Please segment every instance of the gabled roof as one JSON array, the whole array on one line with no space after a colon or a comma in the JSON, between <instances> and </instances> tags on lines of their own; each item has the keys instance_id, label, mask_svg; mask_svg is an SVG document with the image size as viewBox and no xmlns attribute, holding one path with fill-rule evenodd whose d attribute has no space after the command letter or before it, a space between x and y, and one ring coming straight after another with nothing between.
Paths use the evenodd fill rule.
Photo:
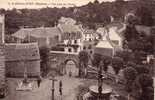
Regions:
<instances>
[{"instance_id":1,"label":"gabled roof","mask_svg":"<svg viewBox=\"0 0 155 100\"><path fill-rule=\"evenodd\" d=\"M107 40L103 40L99 42L96 46L96 48L108 48L113 49L114 48L112 44Z\"/></svg>"},{"instance_id":2,"label":"gabled roof","mask_svg":"<svg viewBox=\"0 0 155 100\"><path fill-rule=\"evenodd\" d=\"M32 31L32 36L40 38L39 37L41 38L44 37L53 37L62 33L60 31L57 27L45 27L47 28L42 27L40 28L36 28L36 29Z\"/></svg>"},{"instance_id":3,"label":"gabled roof","mask_svg":"<svg viewBox=\"0 0 155 100\"><path fill-rule=\"evenodd\" d=\"M61 34L60 30L56 27L42 27L38 28L23 28L18 31L11 36L13 36L17 38L23 39L27 37L28 36L30 36L38 38L55 37L54 36Z\"/></svg>"},{"instance_id":4,"label":"gabled roof","mask_svg":"<svg viewBox=\"0 0 155 100\"><path fill-rule=\"evenodd\" d=\"M27 35L31 34L31 33L33 29L34 28L23 28L19 30L12 35L12 36L17 38L24 39Z\"/></svg>"},{"instance_id":5,"label":"gabled roof","mask_svg":"<svg viewBox=\"0 0 155 100\"><path fill-rule=\"evenodd\" d=\"M28 60L39 60L40 58L39 50L38 45L37 43L9 43L11 44L6 44L5 47L5 57L6 61L13 61Z\"/></svg>"},{"instance_id":6,"label":"gabled roof","mask_svg":"<svg viewBox=\"0 0 155 100\"><path fill-rule=\"evenodd\" d=\"M75 25L58 25L58 27L62 34L62 39L80 39L82 37L82 33L83 33L80 27L81 26Z\"/></svg>"}]
</instances>

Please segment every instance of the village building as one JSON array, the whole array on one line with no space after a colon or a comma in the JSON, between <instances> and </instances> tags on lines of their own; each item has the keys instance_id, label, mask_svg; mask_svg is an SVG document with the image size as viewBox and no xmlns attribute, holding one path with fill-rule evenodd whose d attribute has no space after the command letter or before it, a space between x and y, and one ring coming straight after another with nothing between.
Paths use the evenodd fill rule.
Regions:
<instances>
[{"instance_id":1,"label":"village building","mask_svg":"<svg viewBox=\"0 0 155 100\"><path fill-rule=\"evenodd\" d=\"M118 22L113 22L104 27L101 27L97 29L97 33L99 33L101 37L101 38L94 51L94 52L98 52L98 49L100 51L99 52L103 52L100 54L105 54L112 57L113 56L114 56L117 51L123 50L124 34L124 30L126 29L126 25L122 23ZM100 48L100 50L99 49Z\"/></svg>"},{"instance_id":2,"label":"village building","mask_svg":"<svg viewBox=\"0 0 155 100\"><path fill-rule=\"evenodd\" d=\"M58 27L61 31L62 35L61 36L62 41L61 39L62 43L60 45L64 47L64 51L67 52L74 52L78 53L79 52L83 49L83 45L82 41L83 41L82 35L83 33L81 29L78 25L68 25L62 24L64 25L58 25Z\"/></svg>"},{"instance_id":3,"label":"village building","mask_svg":"<svg viewBox=\"0 0 155 100\"><path fill-rule=\"evenodd\" d=\"M9 44L5 44L5 55L6 71L6 76L13 77L23 77L25 73L26 74L28 75L26 76L32 77L36 77L40 75L40 57L38 45L37 43L11 43Z\"/></svg>"},{"instance_id":4,"label":"village building","mask_svg":"<svg viewBox=\"0 0 155 100\"><path fill-rule=\"evenodd\" d=\"M94 53L96 53L100 54L104 56L107 56L112 57L114 55L115 51L114 47L110 41L106 40L103 40L99 41L99 43L95 46L94 50Z\"/></svg>"},{"instance_id":5,"label":"village building","mask_svg":"<svg viewBox=\"0 0 155 100\"><path fill-rule=\"evenodd\" d=\"M91 29L84 29L83 36L83 50L87 50L88 52L88 53L92 54L93 52L94 46L95 48L96 43L98 40L98 35L95 30Z\"/></svg>"},{"instance_id":6,"label":"village building","mask_svg":"<svg viewBox=\"0 0 155 100\"><path fill-rule=\"evenodd\" d=\"M46 46L51 47L56 45L61 39L61 34L60 30L56 27L41 27L37 28L22 28L12 35L14 37L17 39L17 43L22 43L26 42L24 43L33 42L37 42L40 48L41 47Z\"/></svg>"}]
</instances>

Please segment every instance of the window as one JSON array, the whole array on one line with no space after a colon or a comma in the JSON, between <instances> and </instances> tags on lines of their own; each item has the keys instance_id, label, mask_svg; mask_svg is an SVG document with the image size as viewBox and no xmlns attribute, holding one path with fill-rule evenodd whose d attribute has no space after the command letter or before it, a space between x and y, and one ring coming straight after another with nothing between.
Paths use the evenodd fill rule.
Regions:
<instances>
[{"instance_id":1,"label":"window","mask_svg":"<svg viewBox=\"0 0 155 100\"><path fill-rule=\"evenodd\" d=\"M91 39L91 38L89 38L89 42L93 41Z\"/></svg>"},{"instance_id":2,"label":"window","mask_svg":"<svg viewBox=\"0 0 155 100\"><path fill-rule=\"evenodd\" d=\"M68 48L68 52L71 52L72 51L71 48Z\"/></svg>"},{"instance_id":3,"label":"window","mask_svg":"<svg viewBox=\"0 0 155 100\"><path fill-rule=\"evenodd\" d=\"M74 44L77 44L77 40L74 40Z\"/></svg>"},{"instance_id":4,"label":"window","mask_svg":"<svg viewBox=\"0 0 155 100\"><path fill-rule=\"evenodd\" d=\"M94 52L91 50L90 53L91 54Z\"/></svg>"}]
</instances>

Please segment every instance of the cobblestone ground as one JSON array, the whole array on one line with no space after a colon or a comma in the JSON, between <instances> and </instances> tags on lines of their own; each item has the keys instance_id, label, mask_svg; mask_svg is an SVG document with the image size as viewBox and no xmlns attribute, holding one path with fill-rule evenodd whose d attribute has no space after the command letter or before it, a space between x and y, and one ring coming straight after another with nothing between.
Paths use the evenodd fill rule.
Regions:
<instances>
[{"instance_id":1,"label":"cobblestone ground","mask_svg":"<svg viewBox=\"0 0 155 100\"><path fill-rule=\"evenodd\" d=\"M37 87L37 84L35 80L34 79L32 80L33 86L33 90L31 91L16 91L17 83L22 80L20 79L8 79L9 87L9 93L7 97L3 99L0 99L1 100L51 100L51 90L52 82L48 79L44 79L41 84L40 88ZM55 100L76 100L75 97L75 88L76 88L81 84L82 84L83 79L75 78L71 77L71 78L67 76L64 76L60 77L56 77L56 78L58 81L56 82L55 83ZM63 93L62 97L60 97L59 93L59 80L62 80L63 86ZM64 99L61 99L62 98Z\"/></svg>"}]
</instances>

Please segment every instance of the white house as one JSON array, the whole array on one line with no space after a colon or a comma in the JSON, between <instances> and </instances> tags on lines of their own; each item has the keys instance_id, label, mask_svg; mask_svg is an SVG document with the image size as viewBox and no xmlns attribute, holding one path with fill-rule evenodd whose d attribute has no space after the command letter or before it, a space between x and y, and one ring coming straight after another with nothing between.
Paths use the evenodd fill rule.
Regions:
<instances>
[{"instance_id":1,"label":"white house","mask_svg":"<svg viewBox=\"0 0 155 100\"><path fill-rule=\"evenodd\" d=\"M89 41L90 42L94 40L95 38L95 34L96 34L94 30L92 29L84 29L84 33L83 31L84 34L83 35L84 41Z\"/></svg>"},{"instance_id":2,"label":"white house","mask_svg":"<svg viewBox=\"0 0 155 100\"><path fill-rule=\"evenodd\" d=\"M126 25L123 23L117 22L113 22L104 27L102 28L100 28L96 31L101 34L102 38L102 40L107 40L107 36L109 39L115 47L117 47L122 48L123 46L124 35L123 37L124 33L124 32L126 28Z\"/></svg>"}]
</instances>

